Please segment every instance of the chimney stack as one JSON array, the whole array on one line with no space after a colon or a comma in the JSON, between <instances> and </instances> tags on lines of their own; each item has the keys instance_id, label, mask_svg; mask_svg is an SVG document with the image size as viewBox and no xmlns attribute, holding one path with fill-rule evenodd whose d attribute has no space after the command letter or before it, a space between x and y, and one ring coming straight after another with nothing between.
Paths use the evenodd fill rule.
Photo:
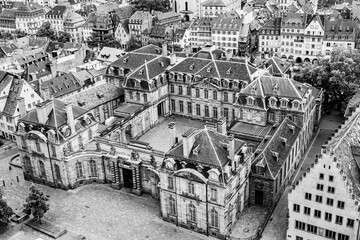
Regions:
<instances>
[{"instance_id":1,"label":"chimney stack","mask_svg":"<svg viewBox=\"0 0 360 240\"><path fill-rule=\"evenodd\" d=\"M21 118L25 115L27 111L26 110L25 100L23 97L21 98L16 99L18 100L18 105L19 109L20 117Z\"/></svg>"},{"instance_id":2,"label":"chimney stack","mask_svg":"<svg viewBox=\"0 0 360 240\"><path fill-rule=\"evenodd\" d=\"M66 114L67 118L67 123L69 126L71 130L71 134L74 134L75 132L75 121L74 117L73 112L72 104L67 104L65 107Z\"/></svg>"},{"instance_id":3,"label":"chimney stack","mask_svg":"<svg viewBox=\"0 0 360 240\"><path fill-rule=\"evenodd\" d=\"M183 141L183 153L185 158L188 158L190 154L191 150L195 140L195 129L190 129L182 135Z\"/></svg>"},{"instance_id":4,"label":"chimney stack","mask_svg":"<svg viewBox=\"0 0 360 240\"><path fill-rule=\"evenodd\" d=\"M218 120L217 125L217 129L218 133L225 135L227 134L226 125L226 118L224 117L222 117Z\"/></svg>"},{"instance_id":5,"label":"chimney stack","mask_svg":"<svg viewBox=\"0 0 360 240\"><path fill-rule=\"evenodd\" d=\"M170 65L173 66L176 64L176 55L173 51L170 55Z\"/></svg>"},{"instance_id":6,"label":"chimney stack","mask_svg":"<svg viewBox=\"0 0 360 240\"><path fill-rule=\"evenodd\" d=\"M235 142L234 135L232 134L228 136L229 144L228 150L229 152L229 159L231 160L231 164L233 171L235 168Z\"/></svg>"},{"instance_id":7,"label":"chimney stack","mask_svg":"<svg viewBox=\"0 0 360 240\"><path fill-rule=\"evenodd\" d=\"M165 40L162 44L162 55L164 56L168 56L167 42Z\"/></svg>"},{"instance_id":8,"label":"chimney stack","mask_svg":"<svg viewBox=\"0 0 360 240\"><path fill-rule=\"evenodd\" d=\"M170 131L170 132L171 137L170 142L172 148L176 143L176 126L175 122L170 122L168 125L168 127Z\"/></svg>"},{"instance_id":9,"label":"chimney stack","mask_svg":"<svg viewBox=\"0 0 360 240\"><path fill-rule=\"evenodd\" d=\"M36 105L36 109L37 113L38 121L40 124L45 124L48 119L48 116L51 110L52 106L51 101L49 100L41 103L39 103Z\"/></svg>"}]
</instances>

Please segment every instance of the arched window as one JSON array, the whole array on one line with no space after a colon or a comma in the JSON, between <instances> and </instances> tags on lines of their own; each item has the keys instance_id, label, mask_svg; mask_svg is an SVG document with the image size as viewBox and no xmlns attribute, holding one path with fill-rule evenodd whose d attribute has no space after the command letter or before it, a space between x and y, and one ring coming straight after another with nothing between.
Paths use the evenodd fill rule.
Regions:
<instances>
[{"instance_id":1,"label":"arched window","mask_svg":"<svg viewBox=\"0 0 360 240\"><path fill-rule=\"evenodd\" d=\"M27 156L25 156L23 160L24 162L24 166L25 172L31 175L33 175L33 172L30 158Z\"/></svg>"},{"instance_id":2,"label":"arched window","mask_svg":"<svg viewBox=\"0 0 360 240\"><path fill-rule=\"evenodd\" d=\"M97 168L95 160L90 160L90 175L93 176L97 176Z\"/></svg>"},{"instance_id":3,"label":"arched window","mask_svg":"<svg viewBox=\"0 0 360 240\"><path fill-rule=\"evenodd\" d=\"M210 222L211 227L218 228L219 228L219 215L217 211L216 211L214 207L211 211Z\"/></svg>"},{"instance_id":4,"label":"arched window","mask_svg":"<svg viewBox=\"0 0 360 240\"><path fill-rule=\"evenodd\" d=\"M196 209L194 205L193 204L189 204L188 207L188 220L194 222L196 222Z\"/></svg>"},{"instance_id":5,"label":"arched window","mask_svg":"<svg viewBox=\"0 0 360 240\"><path fill-rule=\"evenodd\" d=\"M39 161L39 167L40 173L40 177L42 177L46 178L46 175L44 163L41 161Z\"/></svg>"},{"instance_id":6,"label":"arched window","mask_svg":"<svg viewBox=\"0 0 360 240\"><path fill-rule=\"evenodd\" d=\"M168 199L169 203L169 214L174 215L176 215L176 205L175 200L171 195Z\"/></svg>"},{"instance_id":7,"label":"arched window","mask_svg":"<svg viewBox=\"0 0 360 240\"><path fill-rule=\"evenodd\" d=\"M82 178L83 176L82 164L79 162L78 161L75 165L76 170L76 174L77 178Z\"/></svg>"},{"instance_id":8,"label":"arched window","mask_svg":"<svg viewBox=\"0 0 360 240\"><path fill-rule=\"evenodd\" d=\"M56 180L61 181L61 178L60 169L59 165L55 164L54 163L55 173Z\"/></svg>"}]
</instances>

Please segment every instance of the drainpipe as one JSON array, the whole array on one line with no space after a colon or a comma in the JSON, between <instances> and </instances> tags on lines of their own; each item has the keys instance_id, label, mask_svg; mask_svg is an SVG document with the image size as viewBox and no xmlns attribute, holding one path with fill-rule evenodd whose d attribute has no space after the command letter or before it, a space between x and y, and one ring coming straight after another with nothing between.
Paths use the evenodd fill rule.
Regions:
<instances>
[{"instance_id":1,"label":"drainpipe","mask_svg":"<svg viewBox=\"0 0 360 240\"><path fill-rule=\"evenodd\" d=\"M47 141L47 148L49 156L49 157L51 168L52 175L53 179L53 183L55 184L55 179L53 169L52 159L50 153L49 147L49 143Z\"/></svg>"},{"instance_id":2,"label":"drainpipe","mask_svg":"<svg viewBox=\"0 0 360 240\"><path fill-rule=\"evenodd\" d=\"M207 236L209 236L209 224L208 209L208 182L206 182L206 222Z\"/></svg>"},{"instance_id":3,"label":"drainpipe","mask_svg":"<svg viewBox=\"0 0 360 240\"><path fill-rule=\"evenodd\" d=\"M176 207L177 205L177 198L178 200L176 192L177 191L176 184L176 178L174 179L175 181L174 180L174 185L176 200ZM178 226L178 221L179 215L178 217L179 212L178 214L178 209L176 209L177 213L176 211L176 226Z\"/></svg>"}]
</instances>

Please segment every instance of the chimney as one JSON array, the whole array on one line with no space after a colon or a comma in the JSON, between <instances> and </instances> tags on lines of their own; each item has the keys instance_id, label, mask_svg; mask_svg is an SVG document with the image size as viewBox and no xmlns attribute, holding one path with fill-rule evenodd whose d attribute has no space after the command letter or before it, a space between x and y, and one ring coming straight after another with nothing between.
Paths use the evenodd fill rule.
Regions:
<instances>
[{"instance_id":1,"label":"chimney","mask_svg":"<svg viewBox=\"0 0 360 240\"><path fill-rule=\"evenodd\" d=\"M43 89L40 89L41 93L41 97L42 97L44 101L49 100L51 98L50 94L50 90L47 88Z\"/></svg>"},{"instance_id":2,"label":"chimney","mask_svg":"<svg viewBox=\"0 0 360 240\"><path fill-rule=\"evenodd\" d=\"M36 105L36 109L37 113L38 121L40 124L45 124L48 119L48 116L52 108L52 105L50 100L49 100L41 103L39 103Z\"/></svg>"},{"instance_id":3,"label":"chimney","mask_svg":"<svg viewBox=\"0 0 360 240\"><path fill-rule=\"evenodd\" d=\"M167 42L165 40L162 44L162 54L163 56L167 56L168 54L167 46Z\"/></svg>"},{"instance_id":4,"label":"chimney","mask_svg":"<svg viewBox=\"0 0 360 240\"><path fill-rule=\"evenodd\" d=\"M75 121L74 117L73 112L72 104L67 104L65 107L66 114L67 118L67 123L69 126L71 130L71 134L74 134L75 132Z\"/></svg>"},{"instance_id":5,"label":"chimney","mask_svg":"<svg viewBox=\"0 0 360 240\"><path fill-rule=\"evenodd\" d=\"M212 122L208 122L208 120L205 124L205 129L207 129L212 131L217 132L217 124Z\"/></svg>"},{"instance_id":6,"label":"chimney","mask_svg":"<svg viewBox=\"0 0 360 240\"><path fill-rule=\"evenodd\" d=\"M190 129L182 135L183 141L183 156L186 158L188 158L190 154L192 147L195 141L195 129Z\"/></svg>"},{"instance_id":7,"label":"chimney","mask_svg":"<svg viewBox=\"0 0 360 240\"><path fill-rule=\"evenodd\" d=\"M185 48L186 57L188 57L190 54L190 46L188 45L186 45Z\"/></svg>"},{"instance_id":8,"label":"chimney","mask_svg":"<svg viewBox=\"0 0 360 240\"><path fill-rule=\"evenodd\" d=\"M170 122L168 125L168 129L169 127L171 137L170 142L172 148L177 142L176 139L176 126L175 122Z\"/></svg>"},{"instance_id":9,"label":"chimney","mask_svg":"<svg viewBox=\"0 0 360 240\"><path fill-rule=\"evenodd\" d=\"M229 158L231 161L232 170L233 169L235 169L235 142L234 135L232 134L228 136L229 144L228 150L229 152Z\"/></svg>"},{"instance_id":10,"label":"chimney","mask_svg":"<svg viewBox=\"0 0 360 240\"><path fill-rule=\"evenodd\" d=\"M227 134L226 125L226 118L224 117L222 117L218 120L217 125L217 132L221 134L225 135Z\"/></svg>"},{"instance_id":11,"label":"chimney","mask_svg":"<svg viewBox=\"0 0 360 240\"><path fill-rule=\"evenodd\" d=\"M17 99L18 101L18 105L19 109L20 117L21 118L25 115L27 111L26 110L25 99L23 98L19 98Z\"/></svg>"},{"instance_id":12,"label":"chimney","mask_svg":"<svg viewBox=\"0 0 360 240\"><path fill-rule=\"evenodd\" d=\"M171 66L175 65L176 61L176 55L173 51L170 55L170 64Z\"/></svg>"}]
</instances>

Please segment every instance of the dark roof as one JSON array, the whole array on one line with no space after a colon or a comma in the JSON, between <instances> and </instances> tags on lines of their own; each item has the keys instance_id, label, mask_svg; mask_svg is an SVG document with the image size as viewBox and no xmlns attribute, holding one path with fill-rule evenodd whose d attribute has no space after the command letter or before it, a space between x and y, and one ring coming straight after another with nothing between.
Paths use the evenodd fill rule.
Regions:
<instances>
[{"instance_id":1,"label":"dark roof","mask_svg":"<svg viewBox=\"0 0 360 240\"><path fill-rule=\"evenodd\" d=\"M246 136L257 137L262 139L267 135L268 135L272 127L271 123L265 126L260 126L258 125L241 122L236 122L228 131L236 135L242 136Z\"/></svg>"},{"instance_id":2,"label":"dark roof","mask_svg":"<svg viewBox=\"0 0 360 240\"><path fill-rule=\"evenodd\" d=\"M48 62L40 61L42 62L36 62L32 64L28 65L28 66L25 70L22 75L23 78L29 82L33 80L35 80L30 78L31 74L35 74L37 79L42 78L42 77L51 75L51 72Z\"/></svg>"},{"instance_id":3,"label":"dark roof","mask_svg":"<svg viewBox=\"0 0 360 240\"><path fill-rule=\"evenodd\" d=\"M47 120L44 125L55 128L58 128L67 123L67 115L65 110L65 106L66 106L64 102L57 99L53 99L55 100L48 100L40 104L49 106L47 109ZM21 121L22 121L35 124L39 124L39 121L37 113L37 109L33 109L22 118L21 117ZM87 110L83 108L73 105L72 104L73 115L75 119L87 113ZM52 101L54 102L54 107L50 106L53 104ZM55 116L56 114L56 121L54 116ZM54 113L55 110L55 114Z\"/></svg>"},{"instance_id":4,"label":"dark roof","mask_svg":"<svg viewBox=\"0 0 360 240\"><path fill-rule=\"evenodd\" d=\"M261 150L261 153L255 158L254 163L255 165L260 162L265 165L269 172L267 172L267 177L275 179L283 165L286 161L288 156L291 152L291 150L301 131L301 128L295 124L289 119L285 118L279 126L271 138L262 143L257 150Z\"/></svg>"},{"instance_id":5,"label":"dark roof","mask_svg":"<svg viewBox=\"0 0 360 240\"><path fill-rule=\"evenodd\" d=\"M192 162L203 164L209 166L213 166L222 168L229 162L228 155L228 147L229 141L228 137L212 130L206 129L197 129L199 130L190 129L188 135L194 134L194 136L190 136L190 138L195 137L194 143L190 146L191 150L189 155L186 159ZM184 158L183 147L184 142L182 141L169 151L166 155L182 158ZM245 142L235 139L235 153ZM194 151L195 148L198 151ZM187 133L183 134L186 135Z\"/></svg>"},{"instance_id":6,"label":"dark roof","mask_svg":"<svg viewBox=\"0 0 360 240\"><path fill-rule=\"evenodd\" d=\"M63 75L56 77L50 80L44 82L41 86L42 91L43 91L48 88L50 95L51 95L57 98L81 89L81 85L72 73L67 73Z\"/></svg>"},{"instance_id":7,"label":"dark roof","mask_svg":"<svg viewBox=\"0 0 360 240\"><path fill-rule=\"evenodd\" d=\"M266 30L280 30L281 26L281 18L275 17L274 17L270 19L261 27L261 30L265 29Z\"/></svg>"},{"instance_id":8,"label":"dark roof","mask_svg":"<svg viewBox=\"0 0 360 240\"><path fill-rule=\"evenodd\" d=\"M267 68L270 68L271 72L271 75L276 76L282 76L290 69L291 65L289 62L284 61L277 57L273 56L273 57L263 62L260 66L260 68L263 66Z\"/></svg>"},{"instance_id":9,"label":"dark roof","mask_svg":"<svg viewBox=\"0 0 360 240\"><path fill-rule=\"evenodd\" d=\"M20 97L22 89L25 83L25 81L20 79L14 79L12 82L7 98L7 100L2 113L11 116L13 116L16 110L17 103L18 103L17 99Z\"/></svg>"},{"instance_id":10,"label":"dark roof","mask_svg":"<svg viewBox=\"0 0 360 240\"><path fill-rule=\"evenodd\" d=\"M128 19L134 14L135 10L135 8L131 5L127 6L125 6L118 8L115 9L115 14L118 18L119 20Z\"/></svg>"},{"instance_id":11,"label":"dark roof","mask_svg":"<svg viewBox=\"0 0 360 240\"><path fill-rule=\"evenodd\" d=\"M63 16L65 13L67 9L67 8L68 7L59 5L57 6L56 6L50 10L50 11L45 14L45 17L50 18L58 18L63 17Z\"/></svg>"},{"instance_id":12,"label":"dark roof","mask_svg":"<svg viewBox=\"0 0 360 240\"><path fill-rule=\"evenodd\" d=\"M153 38L160 38L164 39L166 36L166 28L167 30L166 26L160 25L155 25L150 31L150 32L149 36Z\"/></svg>"},{"instance_id":13,"label":"dark roof","mask_svg":"<svg viewBox=\"0 0 360 240\"><path fill-rule=\"evenodd\" d=\"M147 45L133 51L133 53L144 54L150 54L161 55L162 53L162 49L159 47L155 45L151 44Z\"/></svg>"},{"instance_id":14,"label":"dark roof","mask_svg":"<svg viewBox=\"0 0 360 240\"><path fill-rule=\"evenodd\" d=\"M145 60L148 62L157 57L159 56L152 54L147 54L132 52L125 55L114 62L110 64L110 67L116 67L125 69L129 69L132 71L136 70L138 68L142 65L144 64Z\"/></svg>"}]
</instances>

